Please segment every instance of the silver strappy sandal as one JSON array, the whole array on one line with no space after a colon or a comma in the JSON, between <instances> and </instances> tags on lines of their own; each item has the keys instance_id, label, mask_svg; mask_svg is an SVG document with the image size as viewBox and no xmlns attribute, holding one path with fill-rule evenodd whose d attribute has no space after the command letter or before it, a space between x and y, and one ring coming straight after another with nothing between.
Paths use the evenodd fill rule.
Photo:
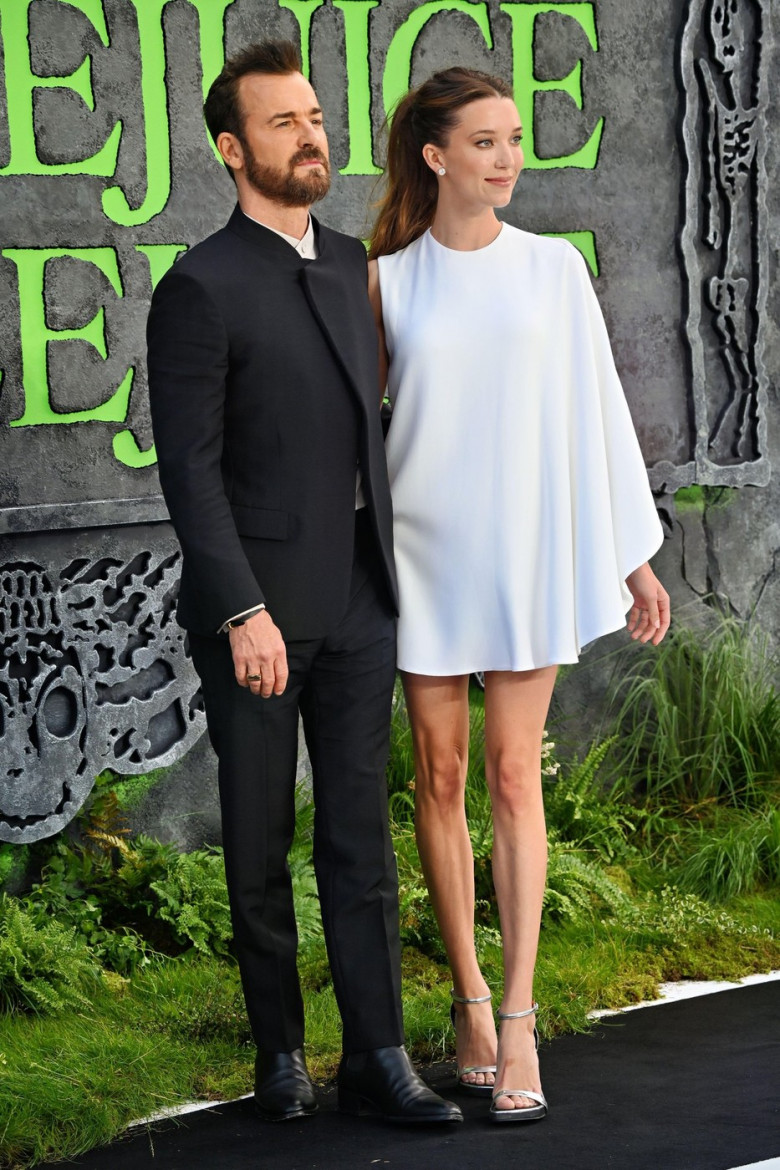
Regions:
<instances>
[{"instance_id":1,"label":"silver strappy sandal","mask_svg":"<svg viewBox=\"0 0 780 1170\"><path fill-rule=\"evenodd\" d=\"M480 1084L462 1080L463 1076L473 1073L496 1074L496 1065L491 1066L472 1066L458 1067L456 1074L458 1088L470 1094L480 1096L489 1096L493 1094L494 1084ZM453 1003L450 1008L450 1017L454 1030L456 1025L456 1017L455 1004L478 1004L491 1001L492 996L489 992L486 996L470 998L455 996L454 987L450 992Z\"/></svg>"},{"instance_id":2,"label":"silver strappy sandal","mask_svg":"<svg viewBox=\"0 0 780 1170\"><path fill-rule=\"evenodd\" d=\"M526 1089L500 1089L492 1093L492 1103L489 1111L491 1121L498 1123L520 1121L531 1121L544 1119L548 1112L548 1107L545 1097L541 1092L537 1092ZM506 1096L523 1096L539 1103L533 1106L516 1106L511 1109L497 1109L495 1103L499 1098ZM535 1014L538 1010L538 1003L534 1003L530 1009L514 1013L506 1013L498 1012L499 1020L506 1020L523 1018ZM538 1032L534 1026L534 1042L538 1052Z\"/></svg>"}]
</instances>

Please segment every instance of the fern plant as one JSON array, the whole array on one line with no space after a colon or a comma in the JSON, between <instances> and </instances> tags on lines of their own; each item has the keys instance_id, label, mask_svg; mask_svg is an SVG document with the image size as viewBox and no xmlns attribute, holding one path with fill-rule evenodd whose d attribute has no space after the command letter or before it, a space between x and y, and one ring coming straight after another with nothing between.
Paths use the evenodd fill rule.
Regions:
<instances>
[{"instance_id":1,"label":"fern plant","mask_svg":"<svg viewBox=\"0 0 780 1170\"><path fill-rule=\"evenodd\" d=\"M319 899L314 868L310 857L299 853L290 855L289 862L297 929L300 942L304 945L322 936L323 932Z\"/></svg>"},{"instance_id":2,"label":"fern plant","mask_svg":"<svg viewBox=\"0 0 780 1170\"><path fill-rule=\"evenodd\" d=\"M149 888L156 896L155 913L165 922L170 924L175 940L184 947L190 944L201 954L228 955L232 932L222 853L215 849L204 849L178 855L164 876L150 883Z\"/></svg>"},{"instance_id":3,"label":"fern plant","mask_svg":"<svg viewBox=\"0 0 780 1170\"><path fill-rule=\"evenodd\" d=\"M620 919L632 913L633 904L629 895L604 869L600 864L585 857L568 843L559 841L553 833L549 838L547 878L543 901L543 920L558 922L565 920L576 922L586 920L596 914Z\"/></svg>"},{"instance_id":4,"label":"fern plant","mask_svg":"<svg viewBox=\"0 0 780 1170\"><path fill-rule=\"evenodd\" d=\"M605 789L600 770L616 739L612 737L592 745L584 760L560 769L553 777L545 777L544 786L545 810L548 826L557 839L593 853L610 864L637 851L631 840L644 813L638 809L628 809L624 800L620 800Z\"/></svg>"},{"instance_id":5,"label":"fern plant","mask_svg":"<svg viewBox=\"0 0 780 1170\"><path fill-rule=\"evenodd\" d=\"M74 929L66 927L54 920L40 920L35 914L25 910L17 900L0 894L0 1006L6 1011L21 1010L46 1013L87 1006L89 1002L88 990L98 977L99 969L84 942L79 939Z\"/></svg>"}]
</instances>

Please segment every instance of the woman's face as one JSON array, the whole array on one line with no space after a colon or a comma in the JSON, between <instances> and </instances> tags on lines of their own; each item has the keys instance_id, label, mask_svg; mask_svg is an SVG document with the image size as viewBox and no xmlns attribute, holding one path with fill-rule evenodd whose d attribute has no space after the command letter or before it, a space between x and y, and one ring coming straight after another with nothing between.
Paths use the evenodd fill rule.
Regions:
<instances>
[{"instance_id":1,"label":"woman's face","mask_svg":"<svg viewBox=\"0 0 780 1170\"><path fill-rule=\"evenodd\" d=\"M522 128L518 111L512 99L495 96L479 99L463 107L459 112L459 121L452 131L446 146L438 147L428 144L422 149L425 160L435 173L443 166L447 174L439 177L439 193L475 210L505 206L510 200L515 183L523 165Z\"/></svg>"}]
</instances>

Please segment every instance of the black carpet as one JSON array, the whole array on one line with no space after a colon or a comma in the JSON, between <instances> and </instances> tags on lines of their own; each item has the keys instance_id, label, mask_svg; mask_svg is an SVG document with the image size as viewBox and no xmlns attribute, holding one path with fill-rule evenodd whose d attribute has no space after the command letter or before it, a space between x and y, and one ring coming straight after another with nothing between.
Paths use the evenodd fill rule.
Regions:
<instances>
[{"instance_id":1,"label":"black carpet","mask_svg":"<svg viewBox=\"0 0 780 1170\"><path fill-rule=\"evenodd\" d=\"M488 1102L451 1092L453 1067L441 1064L425 1073L427 1081L463 1106L465 1124L442 1128L408 1129L388 1126L376 1117L342 1117L336 1110L335 1089L320 1090L320 1114L299 1122L265 1124L256 1117L249 1099L155 1125L65 1165L90 1170L354 1170L373 1167L394 1170L632 1170L726 1170L780 1156L780 980L611 1017L587 1035L563 1037L541 1047L542 1082L550 1105L550 1116L541 1123L498 1125L487 1123Z\"/></svg>"}]
</instances>

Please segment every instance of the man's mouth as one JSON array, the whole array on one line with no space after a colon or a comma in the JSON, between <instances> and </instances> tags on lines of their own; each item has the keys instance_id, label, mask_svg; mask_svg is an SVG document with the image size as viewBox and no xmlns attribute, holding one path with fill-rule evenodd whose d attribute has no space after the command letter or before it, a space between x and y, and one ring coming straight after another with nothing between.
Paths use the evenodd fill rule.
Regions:
<instances>
[{"instance_id":1,"label":"man's mouth","mask_svg":"<svg viewBox=\"0 0 780 1170\"><path fill-rule=\"evenodd\" d=\"M328 164L326 159L319 153L299 153L291 158L291 167L306 166L320 166L327 170Z\"/></svg>"}]
</instances>

